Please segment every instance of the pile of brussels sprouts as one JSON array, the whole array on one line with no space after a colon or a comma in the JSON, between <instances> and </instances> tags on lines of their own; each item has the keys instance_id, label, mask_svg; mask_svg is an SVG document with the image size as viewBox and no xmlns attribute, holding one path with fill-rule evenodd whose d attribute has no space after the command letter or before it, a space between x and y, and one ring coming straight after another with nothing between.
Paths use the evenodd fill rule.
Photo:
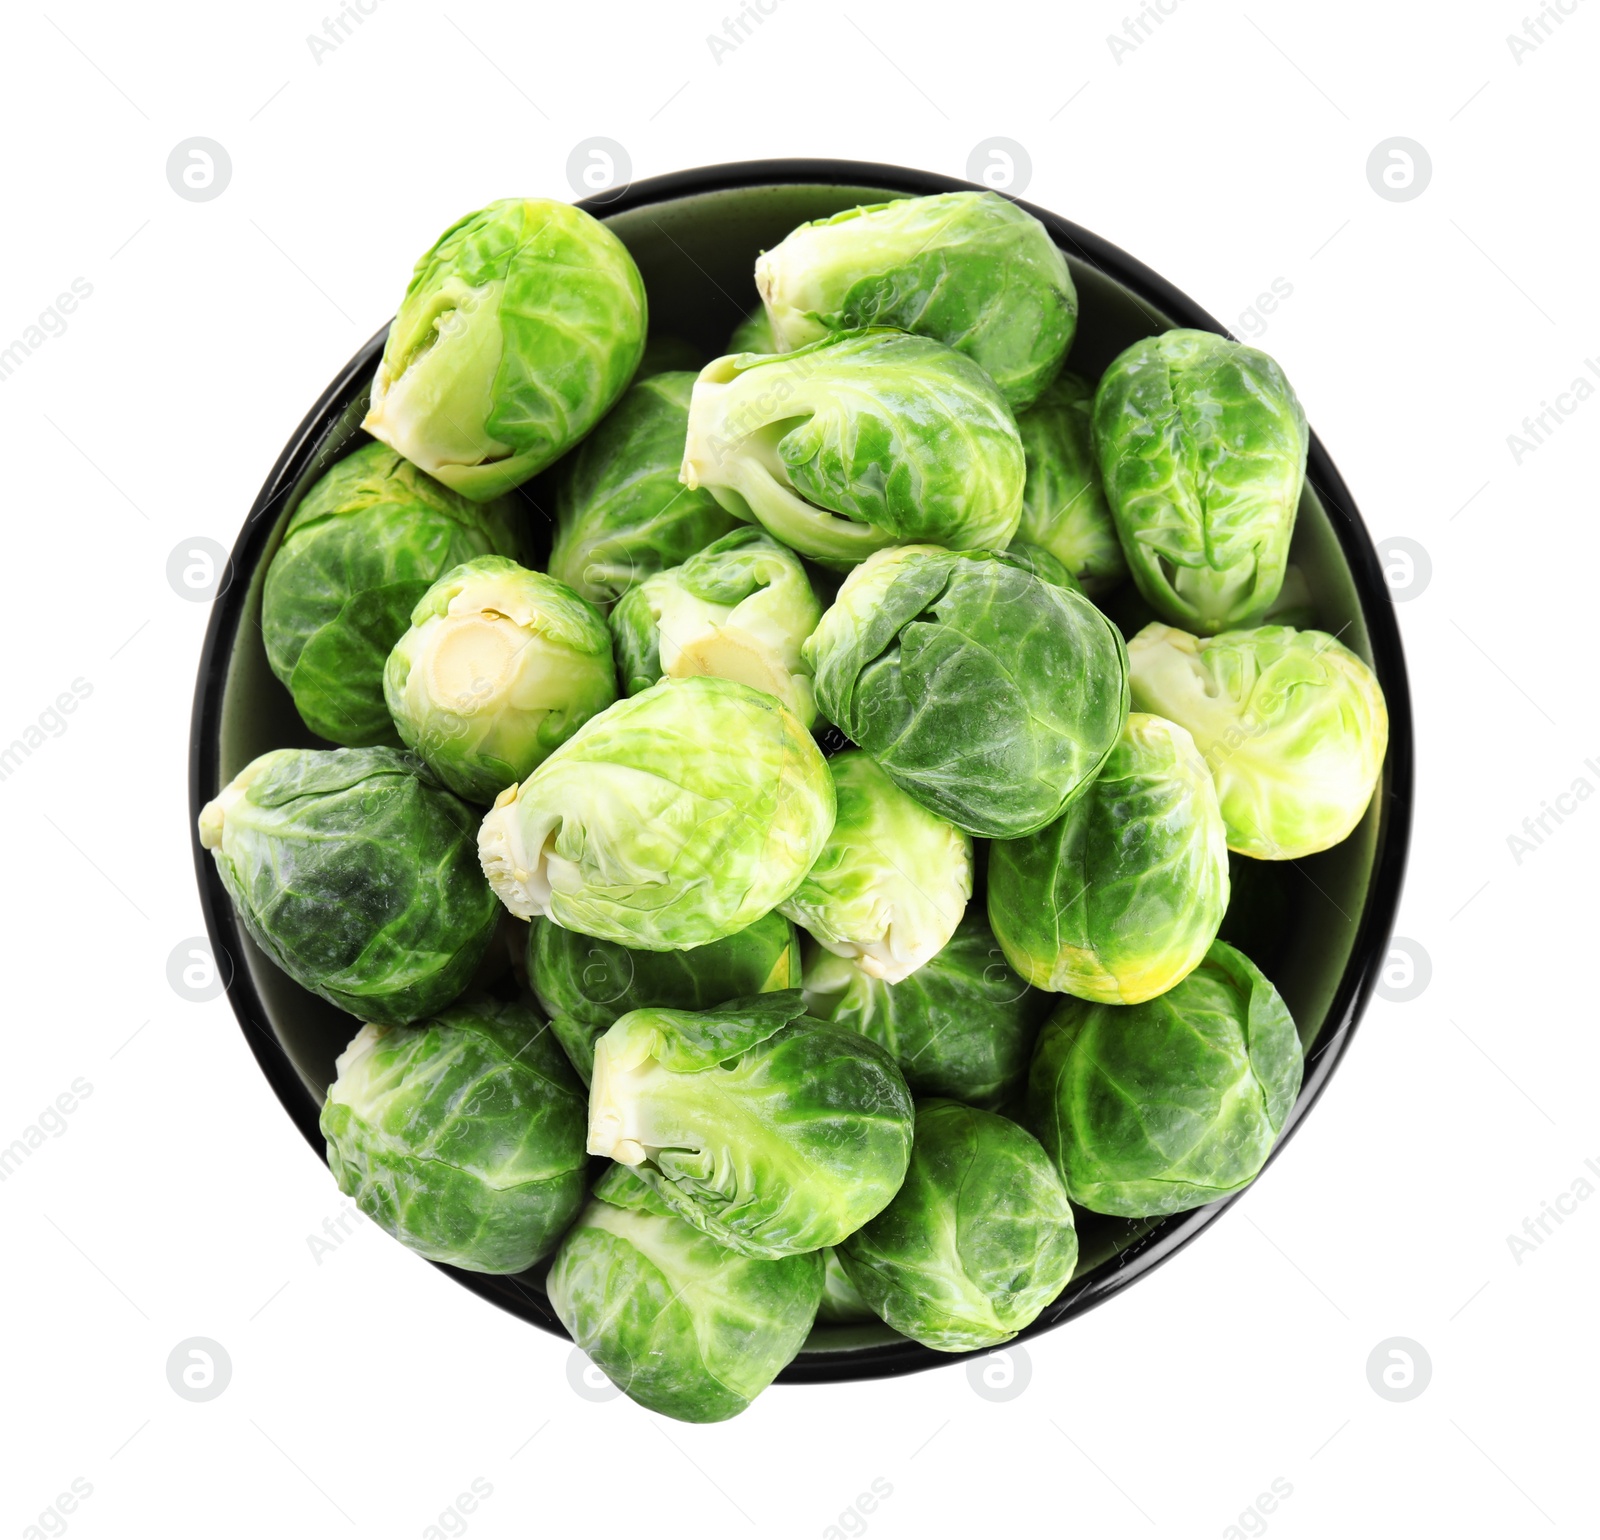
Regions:
<instances>
[{"instance_id":1,"label":"pile of brussels sprouts","mask_svg":"<svg viewBox=\"0 0 1600 1540\"><path fill-rule=\"evenodd\" d=\"M1165 1216L1234 1193L1259 1173L1300 1090L1302 1043L1274 984L1218 934L1230 901L1230 856L1291 861L1343 841L1368 807L1386 749L1385 702L1369 669L1329 634L1276 623L1308 447L1301 405L1273 359L1209 332L1171 331L1131 345L1095 384L1063 370L1078 316L1068 265L1036 219L992 193L962 192L858 208L800 227L756 263L760 307L699 373L670 369L672 342L646 347L646 287L625 245L584 211L513 199L463 218L417 264L371 388L368 435L299 499L265 579L261 618L268 658L312 733L341 747L277 750L250 763L203 809L199 831L251 937L293 979L359 1020L321 1114L331 1170L366 1214L423 1257L484 1273L547 1267L548 1299L577 1342L637 1402L678 1419L717 1421L748 1406L822 1322L873 1321L940 1351L980 1350L1014 1337L1063 1291L1078 1259L1074 1214ZM541 472L554 514L547 571L528 566L536 521L513 492ZM1130 578L1155 619L1128 640L1096 604Z\"/></svg>"}]
</instances>

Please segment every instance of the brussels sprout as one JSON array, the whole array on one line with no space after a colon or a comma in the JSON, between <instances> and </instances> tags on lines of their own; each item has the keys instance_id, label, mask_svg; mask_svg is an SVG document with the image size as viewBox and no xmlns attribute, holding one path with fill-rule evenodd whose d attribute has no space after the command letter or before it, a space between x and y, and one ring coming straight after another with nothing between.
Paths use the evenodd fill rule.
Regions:
<instances>
[{"instance_id":1,"label":"brussels sprout","mask_svg":"<svg viewBox=\"0 0 1600 1540\"><path fill-rule=\"evenodd\" d=\"M1130 1217L1166 1215L1211 1202L1247 1185L1261 1170L1300 1090L1303 1056L1293 1021L1275 988L1244 955L1219 940L1196 969L1165 994L1137 1005L1121 1006L1064 999L1044 1026L1030 1071L1029 1120L1061 1173L1072 1201L1094 1212Z\"/></svg>"},{"instance_id":2,"label":"brussels sprout","mask_svg":"<svg viewBox=\"0 0 1600 1540\"><path fill-rule=\"evenodd\" d=\"M616 696L609 631L600 615L563 583L498 556L486 556L454 568L430 588L413 610L411 627L396 644L386 666L383 689L399 736L459 795L485 803L522 778Z\"/></svg>"},{"instance_id":3,"label":"brussels sprout","mask_svg":"<svg viewBox=\"0 0 1600 1540\"><path fill-rule=\"evenodd\" d=\"M742 354L715 360L702 371L693 389L681 479L689 488L707 488L732 515L763 525L777 540L825 565L849 567L880 548L911 540L935 541L953 548L1005 547L1020 519L1025 464L1015 421L992 381L968 359L935 341L881 328L837 334L792 353L770 356Z\"/></svg>"},{"instance_id":4,"label":"brussels sprout","mask_svg":"<svg viewBox=\"0 0 1600 1540\"><path fill-rule=\"evenodd\" d=\"M650 576L625 595L609 615L621 683L626 693L635 695L660 679L708 675L735 680L776 696L808 729L816 716L809 666L802 661L800 647L819 621L822 610L799 558L758 530L746 526L723 536L679 566Z\"/></svg>"},{"instance_id":5,"label":"brussels sprout","mask_svg":"<svg viewBox=\"0 0 1600 1540\"><path fill-rule=\"evenodd\" d=\"M674 371L643 379L633 385L599 426L553 473L556 529L547 571L596 605L608 605L653 572L676 565L740 524L707 490L689 490L679 482L694 374Z\"/></svg>"},{"instance_id":6,"label":"brussels sprout","mask_svg":"<svg viewBox=\"0 0 1600 1540\"><path fill-rule=\"evenodd\" d=\"M1063 372L1030 409L1017 417L1026 463L1023 510L1016 539L1046 549L1071 573L1086 594L1095 598L1120 584L1129 574L1094 456L1091 429L1094 389L1074 373Z\"/></svg>"},{"instance_id":7,"label":"brussels sprout","mask_svg":"<svg viewBox=\"0 0 1600 1540\"><path fill-rule=\"evenodd\" d=\"M773 696L730 681L703 677L664 681L593 718L524 782L501 793L479 832L483 871L507 908L523 920L546 915L565 927L631 947L657 951L698 947L745 928L789 896L816 860L833 825L836 799L825 761L806 730Z\"/></svg>"},{"instance_id":8,"label":"brussels sprout","mask_svg":"<svg viewBox=\"0 0 1600 1540\"><path fill-rule=\"evenodd\" d=\"M199 833L248 933L274 963L302 986L372 1024L399 1026L431 1015L455 999L467 985L496 932L500 910L474 859L473 836L478 814L440 784L423 764L398 750L381 748L273 751L252 761L200 812Z\"/></svg>"},{"instance_id":9,"label":"brussels sprout","mask_svg":"<svg viewBox=\"0 0 1600 1540\"><path fill-rule=\"evenodd\" d=\"M1037 987L1106 1003L1135 1004L1167 991L1200 962L1217 933L1228 904L1229 888L1225 832L1212 779L1188 731L1159 717L1133 711L1097 779L1059 820L1030 836L992 845L988 871L989 920L1010 964Z\"/></svg>"},{"instance_id":10,"label":"brussels sprout","mask_svg":"<svg viewBox=\"0 0 1600 1540\"><path fill-rule=\"evenodd\" d=\"M1004 551L990 553L997 559L1031 574L1045 582L1083 594L1083 586L1057 557L1044 547L1015 539Z\"/></svg>"},{"instance_id":11,"label":"brussels sprout","mask_svg":"<svg viewBox=\"0 0 1600 1540\"><path fill-rule=\"evenodd\" d=\"M646 1005L693 1011L706 1010L726 1000L797 987L801 981L800 945L792 923L774 911L738 933L687 951L658 952L635 950L562 928L547 920L534 920L528 930L526 957L530 985L550 1017L553 1030L585 1085L591 1079L594 1041L621 1016Z\"/></svg>"},{"instance_id":12,"label":"brussels sprout","mask_svg":"<svg viewBox=\"0 0 1600 1540\"><path fill-rule=\"evenodd\" d=\"M1030 833L1055 819L1098 771L1120 732L1128 706L1125 650L1119 633L1087 599L986 553L954 553L925 546L906 546L877 554L852 571L802 652L813 667L818 708L920 803L973 835L1002 838Z\"/></svg>"},{"instance_id":13,"label":"brussels sprout","mask_svg":"<svg viewBox=\"0 0 1600 1540\"><path fill-rule=\"evenodd\" d=\"M816 1317L817 1323L838 1325L857 1324L877 1319L845 1272L835 1248L829 1247L810 1254L822 1257L824 1264L822 1291Z\"/></svg>"},{"instance_id":14,"label":"brussels sprout","mask_svg":"<svg viewBox=\"0 0 1600 1540\"><path fill-rule=\"evenodd\" d=\"M497 202L453 224L418 262L385 344L363 428L471 500L486 500L512 489L557 459L595 425L626 387L643 355L647 301L640 273L626 248L611 232L580 209L549 200L513 199Z\"/></svg>"},{"instance_id":15,"label":"brussels sprout","mask_svg":"<svg viewBox=\"0 0 1600 1540\"><path fill-rule=\"evenodd\" d=\"M829 333L860 326L889 326L938 340L969 356L992 377L1014 409L1026 407L1057 374L1077 327L1077 295L1066 261L1040 222L1013 203L990 192L954 192L860 207L800 226L756 262L756 281L780 349L796 349Z\"/></svg>"},{"instance_id":16,"label":"brussels sprout","mask_svg":"<svg viewBox=\"0 0 1600 1540\"><path fill-rule=\"evenodd\" d=\"M1078 1243L1067 1192L1039 1141L1007 1118L950 1101L936 1100L918 1104L911 1161L904 1184L888 1206L838 1247L840 1262L866 1303L894 1329L935 1350L959 1352L994 1346L1015 1336L1061 1293L1077 1264Z\"/></svg>"},{"instance_id":17,"label":"brussels sprout","mask_svg":"<svg viewBox=\"0 0 1600 1540\"><path fill-rule=\"evenodd\" d=\"M1093 438L1106 493L1135 583L1160 617L1206 634L1258 621L1279 594L1303 482L1309 439L1303 409L1282 370L1268 355L1211 333L1175 329L1132 345L1114 361L1098 385L1093 412Z\"/></svg>"},{"instance_id":18,"label":"brussels sprout","mask_svg":"<svg viewBox=\"0 0 1600 1540\"><path fill-rule=\"evenodd\" d=\"M753 353L770 354L782 351L774 337L770 320L763 305L751 312L734 330L730 336L725 350L727 354Z\"/></svg>"},{"instance_id":19,"label":"brussels sprout","mask_svg":"<svg viewBox=\"0 0 1600 1540\"><path fill-rule=\"evenodd\" d=\"M1293 860L1337 845L1357 826L1370 802L1387 749L1388 721L1382 689L1364 663L1327 633L1276 626L1232 632L1205 640L1156 623L1138 633L1128 650L1135 703L1181 724L1191 733L1214 778L1230 849L1261 860Z\"/></svg>"},{"instance_id":20,"label":"brussels sprout","mask_svg":"<svg viewBox=\"0 0 1600 1540\"><path fill-rule=\"evenodd\" d=\"M818 949L805 954L804 990L809 1013L858 1032L893 1052L910 1088L919 1095L952 1097L994 1111L1021 1091L1047 997L1034 990L1010 968L981 914L970 909L946 947L902 983L889 984L870 976L854 963Z\"/></svg>"},{"instance_id":21,"label":"brussels sprout","mask_svg":"<svg viewBox=\"0 0 1600 1540\"><path fill-rule=\"evenodd\" d=\"M779 910L808 931L828 951L857 962L867 975L895 985L917 971L947 943L959 923L972 892L972 842L963 832L923 807L900 789L866 753L854 751L835 755L827 761L835 786L837 814L832 834L803 882Z\"/></svg>"},{"instance_id":22,"label":"brussels sprout","mask_svg":"<svg viewBox=\"0 0 1600 1540\"><path fill-rule=\"evenodd\" d=\"M596 1198L562 1242L546 1282L551 1305L579 1347L632 1399L652 1411L687 1422L717 1422L741 1413L798 1353L812 1325L821 1292L823 1267L820 1252L758 1260L729 1251L670 1212L636 1177L614 1165L596 1187Z\"/></svg>"},{"instance_id":23,"label":"brussels sprout","mask_svg":"<svg viewBox=\"0 0 1600 1540\"><path fill-rule=\"evenodd\" d=\"M528 1004L503 1004L481 997L464 1002L413 1028L366 1025L339 1058L321 1115L330 1168L340 1188L364 1213L409 1248L434 1261L484 1273L519 1273L547 1253L582 1207L587 1181L583 1090L537 1012Z\"/></svg>"},{"instance_id":24,"label":"brussels sprout","mask_svg":"<svg viewBox=\"0 0 1600 1540\"><path fill-rule=\"evenodd\" d=\"M299 501L268 569L261 602L261 626L269 664L292 695L302 719L313 732L334 743L358 747L398 741L382 694L385 658L408 625L412 608L435 580L455 565L484 554L515 555L518 548L504 503L476 505L433 480L383 444L369 443L337 462Z\"/></svg>"},{"instance_id":25,"label":"brussels sprout","mask_svg":"<svg viewBox=\"0 0 1600 1540\"><path fill-rule=\"evenodd\" d=\"M639 1009L620 1018L595 1044L588 1150L633 1168L675 1213L725 1246L750 1256L780 1256L835 1245L886 1206L904 1178L912 1137L912 1099L890 1053L858 1034L805 1016L802 992L790 989L724 1003L718 1010L700 1014L663 1009Z\"/></svg>"}]
</instances>

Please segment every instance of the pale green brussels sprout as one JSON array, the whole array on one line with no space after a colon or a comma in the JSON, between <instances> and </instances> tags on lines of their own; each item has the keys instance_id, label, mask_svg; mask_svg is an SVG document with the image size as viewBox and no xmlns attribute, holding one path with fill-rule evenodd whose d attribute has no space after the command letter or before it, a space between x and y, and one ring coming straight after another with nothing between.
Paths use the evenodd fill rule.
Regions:
<instances>
[{"instance_id":1,"label":"pale green brussels sprout","mask_svg":"<svg viewBox=\"0 0 1600 1540\"><path fill-rule=\"evenodd\" d=\"M1016 540L1044 548L1063 565L1090 598L1100 596L1125 580L1128 570L1094 456L1091 429L1094 389L1078 375L1065 371L1041 395L1035 404L1016 418L1027 462L1023 509Z\"/></svg>"},{"instance_id":2,"label":"pale green brussels sprout","mask_svg":"<svg viewBox=\"0 0 1600 1540\"><path fill-rule=\"evenodd\" d=\"M1075 334L1078 303L1068 264L1040 221L995 193L961 191L858 207L802 225L756 261L756 278L779 349L796 349L829 333L862 326L888 326L936 339L973 359L994 380L1014 409L1026 407L1055 376Z\"/></svg>"},{"instance_id":3,"label":"pale green brussels sprout","mask_svg":"<svg viewBox=\"0 0 1600 1540\"><path fill-rule=\"evenodd\" d=\"M1119 1006L1065 998L1044 1026L1030 1071L1029 1120L1060 1172L1072 1201L1093 1212L1129 1217L1166 1215L1209 1203L1249 1184L1263 1167L1299 1092L1304 1061L1294 1023L1278 992L1248 958L1219 940L1197 967L1167 993L1137 1005Z\"/></svg>"},{"instance_id":4,"label":"pale green brussels sprout","mask_svg":"<svg viewBox=\"0 0 1600 1540\"><path fill-rule=\"evenodd\" d=\"M993 382L973 362L936 341L882 328L834 334L795 352L771 356L740 354L715 360L702 371L693 389L681 478L688 488L707 488L732 515L763 525L775 539L827 566L850 567L877 549L907 541L933 541L957 549L1006 546L1020 519L1025 463L1015 421Z\"/></svg>"},{"instance_id":5,"label":"pale green brussels sprout","mask_svg":"<svg viewBox=\"0 0 1600 1540\"><path fill-rule=\"evenodd\" d=\"M723 1245L750 1256L775 1257L835 1245L886 1206L904 1178L912 1137L912 1099L890 1053L855 1032L806 1017L801 992L790 989L733 1001L707 1013L642 1008L620 1018L595 1044L588 1149L632 1168L673 1211Z\"/></svg>"},{"instance_id":6,"label":"pale green brussels sprout","mask_svg":"<svg viewBox=\"0 0 1600 1540\"><path fill-rule=\"evenodd\" d=\"M1387 745L1388 719L1382 690L1368 666L1326 632L1270 626L1202 638L1154 623L1139 633L1128 648L1135 704L1181 724L1190 732L1215 781L1229 848L1260 860L1294 860L1335 846L1352 832L1365 813L1380 775Z\"/></svg>"},{"instance_id":7,"label":"pale green brussels sprout","mask_svg":"<svg viewBox=\"0 0 1600 1540\"><path fill-rule=\"evenodd\" d=\"M554 471L555 534L547 571L590 602L607 606L653 572L676 565L740 524L707 490L689 490L679 482L694 373L667 372L638 380L590 435Z\"/></svg>"},{"instance_id":8,"label":"pale green brussels sprout","mask_svg":"<svg viewBox=\"0 0 1600 1540\"><path fill-rule=\"evenodd\" d=\"M727 354L751 353L768 354L782 351L775 338L764 304L751 312L731 333L725 350Z\"/></svg>"},{"instance_id":9,"label":"pale green brussels sprout","mask_svg":"<svg viewBox=\"0 0 1600 1540\"><path fill-rule=\"evenodd\" d=\"M412 1028L366 1025L339 1058L320 1118L330 1167L340 1188L369 1217L412 1250L431 1260L483 1273L520 1273L548 1252L582 1207L587 1183L584 1092L544 1023L531 1005L476 997Z\"/></svg>"},{"instance_id":10,"label":"pale green brussels sprout","mask_svg":"<svg viewBox=\"0 0 1600 1540\"><path fill-rule=\"evenodd\" d=\"M610 636L602 616L563 583L498 556L488 556L455 567L428 590L413 611L410 629L395 644L384 673L385 698L399 734L456 793L477 802L490 803L504 787L522 779L580 726L616 698Z\"/></svg>"},{"instance_id":11,"label":"pale green brussels sprout","mask_svg":"<svg viewBox=\"0 0 1600 1540\"><path fill-rule=\"evenodd\" d=\"M835 797L826 762L807 731L775 697L729 680L701 677L664 681L594 717L523 782L502 792L480 828L479 851L484 873L506 907L521 919L547 916L569 929L645 950L689 949L741 931L790 896L817 858L834 823Z\"/></svg>"},{"instance_id":12,"label":"pale green brussels sprout","mask_svg":"<svg viewBox=\"0 0 1600 1540\"><path fill-rule=\"evenodd\" d=\"M885 1209L837 1247L841 1263L867 1305L898 1332L938 1351L960 1352L990 1347L1011 1339L1060 1294L1075 1268L1079 1246L1067 1193L1040 1142L1008 1118L946 1100L918 1104L912 1156L904 1185Z\"/></svg>"},{"instance_id":13,"label":"pale green brussels sprout","mask_svg":"<svg viewBox=\"0 0 1600 1540\"><path fill-rule=\"evenodd\" d=\"M269 665L291 694L304 723L317 735L339 745L364 746L398 741L383 696L383 671L389 652L407 627L413 606L444 572L479 555L518 553L506 503L475 504L430 478L384 444L368 443L334 464L298 502L268 570L261 601L261 627Z\"/></svg>"},{"instance_id":14,"label":"pale green brussels sprout","mask_svg":"<svg viewBox=\"0 0 1600 1540\"><path fill-rule=\"evenodd\" d=\"M1135 1004L1167 991L1198 964L1215 938L1228 905L1229 885L1225 829L1212 779L1189 733L1169 720L1134 711L1095 782L1056 822L1027 837L995 843L990 849L987 895L989 920L1009 962L1026 980L1042 989L1115 1004Z\"/></svg>"},{"instance_id":15,"label":"pale green brussels sprout","mask_svg":"<svg viewBox=\"0 0 1600 1540\"><path fill-rule=\"evenodd\" d=\"M508 198L458 220L418 262L390 331L362 427L432 475L472 500L485 501L519 485L563 454L598 422L629 383L643 354L647 322L645 287L631 255L614 234L579 208L548 200Z\"/></svg>"},{"instance_id":16,"label":"pale green brussels sprout","mask_svg":"<svg viewBox=\"0 0 1600 1540\"><path fill-rule=\"evenodd\" d=\"M1096 390L1092 432L1104 488L1134 581L1150 605L1166 620L1206 634L1255 623L1279 595L1303 483L1309 440L1303 409L1280 366L1266 354L1205 331L1175 330L1134 343L1111 364Z\"/></svg>"},{"instance_id":17,"label":"pale green brussels sprout","mask_svg":"<svg viewBox=\"0 0 1600 1540\"><path fill-rule=\"evenodd\" d=\"M972 835L1007 839L1031 832L1054 820L1098 771L1121 729L1128 707L1125 649L1118 631L1086 598L987 553L956 553L926 546L905 546L879 553L853 570L803 650L812 667L819 710L924 806Z\"/></svg>"},{"instance_id":18,"label":"pale green brussels sprout","mask_svg":"<svg viewBox=\"0 0 1600 1540\"><path fill-rule=\"evenodd\" d=\"M728 1250L672 1213L645 1185L624 1168L613 1166L596 1186L595 1198L563 1241L546 1280L551 1306L576 1343L618 1387L645 1408L684 1422L720 1422L741 1412L799 1352L816 1316L824 1266L819 1252L760 1260Z\"/></svg>"},{"instance_id":19,"label":"pale green brussels sprout","mask_svg":"<svg viewBox=\"0 0 1600 1540\"><path fill-rule=\"evenodd\" d=\"M680 565L652 575L628 591L609 616L620 679L626 694L635 695L664 677L679 678L708 675L734 680L774 695L809 729L817 716L808 667L801 657L801 645L819 622L822 610L800 559L759 530L746 526L721 537Z\"/></svg>"},{"instance_id":20,"label":"pale green brussels sprout","mask_svg":"<svg viewBox=\"0 0 1600 1540\"><path fill-rule=\"evenodd\" d=\"M1033 989L1010 966L981 914L970 909L945 947L903 982L891 984L867 974L858 965L817 948L805 955L804 991L809 1014L855 1030L891 1051L914 1094L954 1097L971 1105L994 1109L1010 1101L1022 1089L1039 1024L1048 1007L1048 997Z\"/></svg>"},{"instance_id":21,"label":"pale green brussels sprout","mask_svg":"<svg viewBox=\"0 0 1600 1540\"><path fill-rule=\"evenodd\" d=\"M251 762L203 808L198 821L200 843L213 854L219 874L249 935L275 964L302 986L370 1023L400 1026L434 1014L462 993L495 935L500 911L475 858L473 839L479 814L442 785L423 763L397 750L379 748L272 751Z\"/></svg>"},{"instance_id":22,"label":"pale green brussels sprout","mask_svg":"<svg viewBox=\"0 0 1600 1540\"><path fill-rule=\"evenodd\" d=\"M877 1319L845 1272L835 1248L829 1247L814 1254L822 1257L824 1264L823 1285L816 1320L819 1324L842 1325L865 1323Z\"/></svg>"},{"instance_id":23,"label":"pale green brussels sprout","mask_svg":"<svg viewBox=\"0 0 1600 1540\"><path fill-rule=\"evenodd\" d=\"M551 1018L552 1029L585 1084L591 1079L594 1041L621 1016L641 1007L654 1006L693 1011L705 1010L731 999L798 987L802 976L799 942L793 925L775 910L734 935L689 950L662 952L637 950L565 929L548 920L534 920L529 928L525 955L530 986Z\"/></svg>"},{"instance_id":24,"label":"pale green brussels sprout","mask_svg":"<svg viewBox=\"0 0 1600 1540\"><path fill-rule=\"evenodd\" d=\"M943 948L958 926L973 888L972 842L964 832L925 808L897 786L866 753L850 750L827 760L835 787L837 813L833 831L812 869L780 909L830 952L856 962L866 974L894 985L916 972Z\"/></svg>"}]
</instances>

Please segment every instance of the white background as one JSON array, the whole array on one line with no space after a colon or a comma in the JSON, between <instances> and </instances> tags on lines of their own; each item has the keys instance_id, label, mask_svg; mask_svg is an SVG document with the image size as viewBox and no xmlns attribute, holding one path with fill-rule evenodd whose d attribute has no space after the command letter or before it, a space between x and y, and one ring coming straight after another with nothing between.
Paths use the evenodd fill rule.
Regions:
<instances>
[{"instance_id":1,"label":"white background","mask_svg":"<svg viewBox=\"0 0 1600 1540\"><path fill-rule=\"evenodd\" d=\"M0 1145L22 1136L78 1077L93 1088L0 1187L0 1535L22 1535L75 1479L92 1489L63 1522L87 1536L423 1536L476 1477L493 1490L455 1529L474 1535L823 1536L875 1478L893 1490L854 1530L882 1537L985 1533L1222 1536L1278 1477L1293 1492L1253 1527L1278 1536L1591 1533L1600 1201L1585 1199L1519 1260L1506 1239L1598 1162L1594 900L1600 805L1586 800L1519 863L1507 838L1580 777L1600 788L1592 610L1598 557L1592 443L1600 404L1582 403L1518 465L1507 438L1600 354L1592 201L1600 5L1581 4L1539 47L1512 54L1529 0L1414 7L1182 1L1131 50L1109 48L1136 0L1046 6L787 1L719 58L723 4L526 6L387 0L320 62L308 45L322 6L54 6L8 19L1 345L82 277L93 293L0 384L5 637L0 742L24 732L76 678L93 692L0 787L8 918ZM191 687L208 610L168 582L169 556L200 535L230 546L258 484L305 409L358 345L391 314L416 255L457 215L501 195L569 196L568 153L597 134L626 146L636 178L715 161L778 155L855 156L965 175L973 147L998 134L1027 148L1030 198L1118 242L1230 324L1279 278L1293 288L1258 340L1284 362L1377 538L1418 542L1432 578L1394 557L1420 737L1416 830L1399 931L1432 961L1428 987L1409 1001L1376 1000L1325 1100L1261 1184L1192 1249L1104 1308L1029 1345L1031 1380L1012 1401L984 1400L961 1365L897 1381L773 1390L733 1424L694 1429L574 1392L565 1345L478 1301L362 1223L319 1261L308 1243L343 1202L261 1078L224 998L196 1005L168 985L168 956L202 927L189 859L185 775ZM232 181L214 201L186 202L167 183L168 152L192 135L226 146ZM233 1367L223 1395L194 1404L168 1386L169 1353L197 1335L223 1344ZM1379 197L1365 171L1371 150L1396 135L1427 148L1432 181L1409 202ZM1433 1367L1425 1392L1396 1404L1368 1384L1368 1354L1391 1336L1421 1344Z\"/></svg>"}]
</instances>

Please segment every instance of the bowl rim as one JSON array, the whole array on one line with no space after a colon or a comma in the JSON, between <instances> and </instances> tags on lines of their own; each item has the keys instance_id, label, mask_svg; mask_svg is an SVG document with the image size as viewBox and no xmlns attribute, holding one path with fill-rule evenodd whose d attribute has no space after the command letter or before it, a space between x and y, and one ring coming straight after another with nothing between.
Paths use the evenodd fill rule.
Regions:
<instances>
[{"instance_id":1,"label":"bowl rim","mask_svg":"<svg viewBox=\"0 0 1600 1540\"><path fill-rule=\"evenodd\" d=\"M211 946L228 960L227 994L243 1034L265 1079L320 1160L327 1161L318 1113L289 1057L267 1024L268 1014L247 969L234 961L243 955L243 934L210 855L200 846L196 826L200 810L219 784L222 712L229 663L242 624L252 575L271 538L276 520L266 517L297 484L356 384L372 374L389 329L385 324L343 367L294 431L260 489L233 547L213 604L199 663L192 710L189 762L189 832L204 919ZM1320 500L1348 567L1389 714L1389 747L1378 789L1379 815L1370 877L1348 960L1330 1001L1319 1038L1307 1054L1302 1088L1266 1164L1276 1161L1344 1058L1383 964L1403 885L1412 816L1414 732L1406 665L1394 608L1376 550L1349 490L1314 430L1310 432L1306 480ZM992 189L934 172L864 161L784 158L714 164L631 182L576 203L599 218L695 195L791 184L875 188L911 196ZM1191 1243L1245 1194L1249 1186L1217 1202L1162 1219L1129 1246L1079 1277L1012 1342L1021 1342L1083 1314L1119 1293ZM1182 326L1232 337L1229 331L1168 281L1105 239L1034 204L1011 198L1044 225L1061 248ZM901 1340L858 1348L826 1348L803 1352L778 1377L779 1383L825 1383L900 1375L997 1352L944 1353ZM560 1337L568 1336L545 1299L511 1277L477 1274L433 1263L480 1297Z\"/></svg>"}]
</instances>

